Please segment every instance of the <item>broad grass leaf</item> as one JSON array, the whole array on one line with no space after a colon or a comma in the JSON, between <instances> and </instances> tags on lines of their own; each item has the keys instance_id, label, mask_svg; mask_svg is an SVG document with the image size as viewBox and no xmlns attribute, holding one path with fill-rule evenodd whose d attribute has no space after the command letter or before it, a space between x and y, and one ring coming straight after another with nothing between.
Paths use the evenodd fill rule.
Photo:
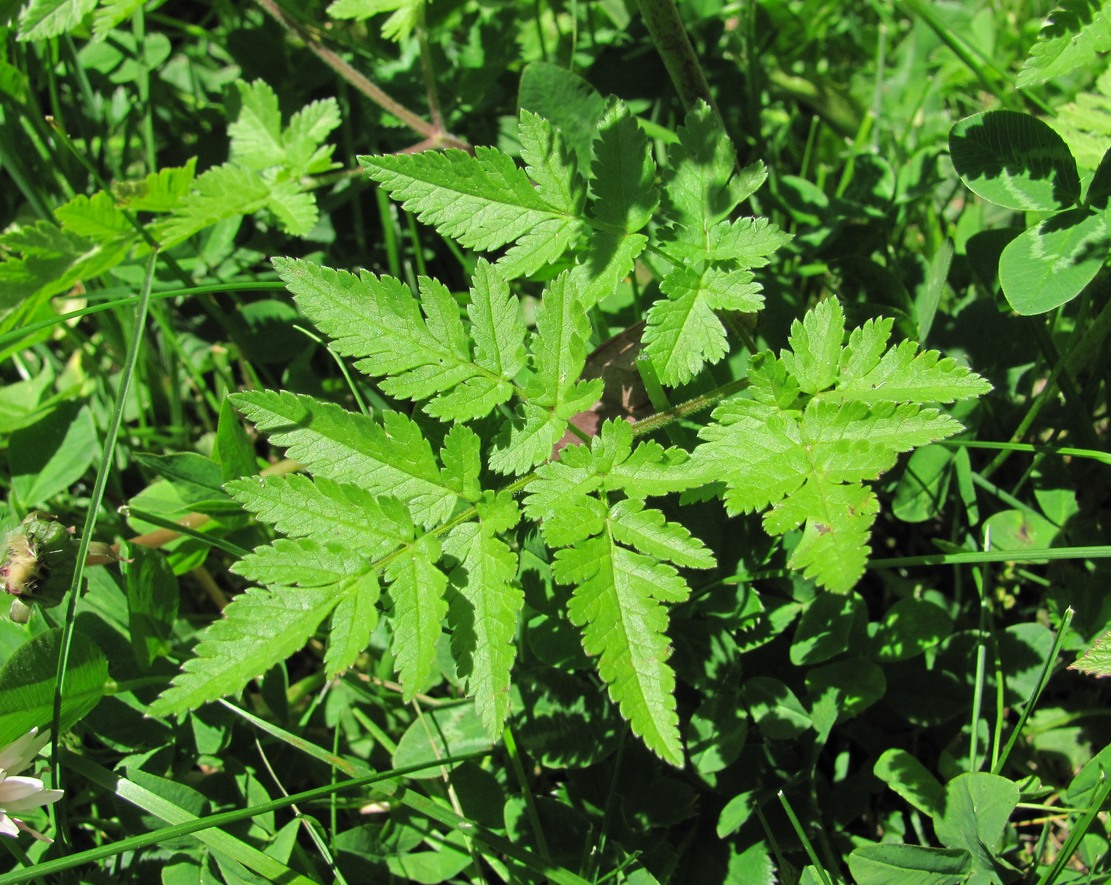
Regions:
<instances>
[{"instance_id":1,"label":"broad grass leaf","mask_svg":"<svg viewBox=\"0 0 1111 885\"><path fill-rule=\"evenodd\" d=\"M78 481L89 469L98 455L97 433L91 410L76 403L64 403L36 423L16 431L9 437L8 460L11 472L12 490L25 509L43 505Z\"/></svg>"},{"instance_id":2,"label":"broad grass leaf","mask_svg":"<svg viewBox=\"0 0 1111 885\"><path fill-rule=\"evenodd\" d=\"M1080 194L1080 184L1075 161L1063 139L1049 126L1032 115L1009 110L996 110L973 115L956 123L950 133L950 147L953 163L966 186L983 198L1004 207L1019 210L1051 211L1075 206Z\"/></svg>"}]
</instances>

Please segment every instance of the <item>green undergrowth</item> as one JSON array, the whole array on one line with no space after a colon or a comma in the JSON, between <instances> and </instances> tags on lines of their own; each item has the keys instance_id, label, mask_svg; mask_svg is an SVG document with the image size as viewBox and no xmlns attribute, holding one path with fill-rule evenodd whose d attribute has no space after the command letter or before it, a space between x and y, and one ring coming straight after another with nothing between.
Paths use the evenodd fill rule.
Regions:
<instances>
[{"instance_id":1,"label":"green undergrowth","mask_svg":"<svg viewBox=\"0 0 1111 885\"><path fill-rule=\"evenodd\" d=\"M843 4L786 0L561 4L374 2L211 4L34 0L0 7L6 35L0 69L0 425L7 462L3 580L14 607L0 627L0 745L49 727L53 740L36 772L66 795L25 818L56 841L0 838L11 857L0 883L59 875L188 881L1093 883L1107 879L1107 544L1107 273L1111 146L1100 118L1111 11L1100 4Z\"/></svg>"}]
</instances>

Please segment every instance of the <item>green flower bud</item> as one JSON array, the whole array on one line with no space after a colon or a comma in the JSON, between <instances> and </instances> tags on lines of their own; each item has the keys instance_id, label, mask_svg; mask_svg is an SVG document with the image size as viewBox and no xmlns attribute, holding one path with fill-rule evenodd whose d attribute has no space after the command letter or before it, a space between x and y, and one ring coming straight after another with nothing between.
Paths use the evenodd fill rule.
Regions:
<instances>
[{"instance_id":1,"label":"green flower bud","mask_svg":"<svg viewBox=\"0 0 1111 885\"><path fill-rule=\"evenodd\" d=\"M9 534L4 543L3 560L0 564L0 587L15 598L10 615L16 623L26 623L30 614L30 606L35 604L45 607L53 607L60 603L69 587L75 563L77 546L72 527L68 529L46 514L33 511L23 520L18 529Z\"/></svg>"}]
</instances>

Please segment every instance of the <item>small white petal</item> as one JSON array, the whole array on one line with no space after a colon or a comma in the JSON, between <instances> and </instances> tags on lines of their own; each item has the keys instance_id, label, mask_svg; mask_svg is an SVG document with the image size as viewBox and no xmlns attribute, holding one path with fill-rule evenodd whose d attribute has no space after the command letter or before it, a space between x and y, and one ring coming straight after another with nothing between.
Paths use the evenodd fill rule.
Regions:
<instances>
[{"instance_id":1,"label":"small white petal","mask_svg":"<svg viewBox=\"0 0 1111 885\"><path fill-rule=\"evenodd\" d=\"M50 738L49 730L36 737L37 728L33 728L25 735L0 750L0 768L11 774L15 774L27 768Z\"/></svg>"},{"instance_id":2,"label":"small white petal","mask_svg":"<svg viewBox=\"0 0 1111 885\"><path fill-rule=\"evenodd\" d=\"M5 812L26 810L55 802L63 795L63 791L45 789L42 781L36 778L17 777L6 779L0 787L0 806Z\"/></svg>"},{"instance_id":3,"label":"small white petal","mask_svg":"<svg viewBox=\"0 0 1111 885\"><path fill-rule=\"evenodd\" d=\"M5 814L0 813L0 834L14 837L18 836L19 830L14 821Z\"/></svg>"}]
</instances>

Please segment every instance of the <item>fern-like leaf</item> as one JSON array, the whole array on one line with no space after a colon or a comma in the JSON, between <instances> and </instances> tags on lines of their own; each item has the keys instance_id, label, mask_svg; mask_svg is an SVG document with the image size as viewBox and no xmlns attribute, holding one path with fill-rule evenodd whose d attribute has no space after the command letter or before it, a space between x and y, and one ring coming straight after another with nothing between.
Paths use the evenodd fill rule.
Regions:
<instances>
[{"instance_id":1,"label":"fern-like leaf","mask_svg":"<svg viewBox=\"0 0 1111 885\"><path fill-rule=\"evenodd\" d=\"M481 521L464 523L454 528L445 541L444 550L460 564L449 574L454 592L450 608L452 628L452 648L460 674L466 679L468 694L475 698L476 707L491 736L499 735L509 711L510 675L516 652L514 641L524 600L524 593L515 582L518 566L517 555L498 537L498 533L513 527L519 518L516 504L510 496L504 495L480 506Z\"/></svg>"},{"instance_id":2,"label":"fern-like leaf","mask_svg":"<svg viewBox=\"0 0 1111 885\"><path fill-rule=\"evenodd\" d=\"M355 367L373 376L386 378L381 389L393 397L428 401L424 410L442 419L467 420L484 416L513 394L512 379L524 364L524 328L517 303L496 271L483 261L478 266L468 308L476 351L474 355L454 297L441 283L421 277L419 299L398 279L361 272L358 276L305 261L277 258L273 263L306 315L333 340L339 353L359 357Z\"/></svg>"},{"instance_id":3,"label":"fern-like leaf","mask_svg":"<svg viewBox=\"0 0 1111 885\"><path fill-rule=\"evenodd\" d=\"M335 542L368 558L379 558L414 537L414 530L408 510L396 498L378 497L357 485L334 482L322 476L312 479L298 475L236 480L226 483L225 488L231 496L260 519L292 538L317 537Z\"/></svg>"},{"instance_id":4,"label":"fern-like leaf","mask_svg":"<svg viewBox=\"0 0 1111 885\"><path fill-rule=\"evenodd\" d=\"M549 458L556 443L561 439L572 416L589 408L601 397L602 380L579 381L586 360L589 325L584 301L571 273L565 272L556 278L547 289L536 318L536 329L532 340L536 371L525 387L525 400L518 409L515 421L500 436L490 458L490 467L499 472L520 474Z\"/></svg>"},{"instance_id":5,"label":"fern-like leaf","mask_svg":"<svg viewBox=\"0 0 1111 885\"><path fill-rule=\"evenodd\" d=\"M678 267L667 275L661 283L661 289L669 298L656 302L650 309L643 339L647 353L651 356L661 381L666 384L675 385L687 382L707 363L717 363L728 351L725 328L715 314L714 310L757 311L764 301L759 286L748 271L725 272L712 267L700 273L686 267Z\"/></svg>"},{"instance_id":6,"label":"fern-like leaf","mask_svg":"<svg viewBox=\"0 0 1111 885\"><path fill-rule=\"evenodd\" d=\"M162 716L194 709L206 702L238 692L252 679L260 676L276 663L292 655L303 646L343 597L334 588L296 589L277 586L268 589L252 588L236 597L225 610L222 618L208 627L192 658L185 663L181 672L151 706L151 715Z\"/></svg>"},{"instance_id":7,"label":"fern-like leaf","mask_svg":"<svg viewBox=\"0 0 1111 885\"><path fill-rule=\"evenodd\" d=\"M584 650L598 659L598 671L624 715L648 747L672 764L683 764L674 697L675 676L668 664L667 615L665 604L684 601L690 590L672 563L695 568L713 567L711 553L683 527L666 522L662 513L644 508L640 500L626 499L610 505L606 491L611 474L636 455L627 423L607 421L590 445L565 448L560 461L541 466L524 502L527 515L541 521L545 541L558 549L552 571L558 582L574 586L568 609L570 620L582 629ZM653 460L665 454L659 446L649 447Z\"/></svg>"},{"instance_id":8,"label":"fern-like leaf","mask_svg":"<svg viewBox=\"0 0 1111 885\"><path fill-rule=\"evenodd\" d=\"M443 235L453 238L466 248L489 251L518 240L541 223L553 219L569 221L567 213L552 205L535 189L525 173L506 155L494 149L477 147L474 156L458 150L402 155L358 157L367 173L422 221L433 226Z\"/></svg>"},{"instance_id":9,"label":"fern-like leaf","mask_svg":"<svg viewBox=\"0 0 1111 885\"><path fill-rule=\"evenodd\" d=\"M430 446L415 423L400 413L385 412L382 425L368 417L348 412L333 404L286 392L255 391L231 395L232 403L277 445L287 447L289 456L305 464L317 475L339 482L352 483L375 495L390 495L406 502L416 523L432 527L445 520L451 513L458 499L455 490L442 478Z\"/></svg>"},{"instance_id":10,"label":"fern-like leaf","mask_svg":"<svg viewBox=\"0 0 1111 885\"><path fill-rule=\"evenodd\" d=\"M591 184L591 214L608 229L632 234L643 228L651 218L660 199L655 182L656 166L651 156L647 139L636 120L622 103L614 102L599 123L599 135L596 141Z\"/></svg>"},{"instance_id":11,"label":"fern-like leaf","mask_svg":"<svg viewBox=\"0 0 1111 885\"><path fill-rule=\"evenodd\" d=\"M434 537L425 534L387 565L386 574L390 581L389 596L391 603L389 620L393 633L392 650L406 701L410 700L423 688L434 663L436 646L442 631L441 621L447 612L447 603L444 596L448 577L435 565L440 556L440 548Z\"/></svg>"},{"instance_id":12,"label":"fern-like leaf","mask_svg":"<svg viewBox=\"0 0 1111 885\"><path fill-rule=\"evenodd\" d=\"M725 502L730 512L750 512L773 507L764 517L765 529L777 535L803 526L803 534L788 563L830 589L845 592L860 578L868 557L867 539L879 508L873 492L862 484L892 467L899 453L945 438L962 429L956 420L922 404L972 398L990 388L985 381L952 361L940 360L935 352L918 353L912 341L884 350L892 324L873 320L853 332L844 346L844 315L839 305L833 299L821 304L793 325L790 338L793 348L776 359L769 353L754 358L749 370L753 398L725 401L713 414L714 421L699 434L705 441L694 453L692 473L726 484Z\"/></svg>"},{"instance_id":13,"label":"fern-like leaf","mask_svg":"<svg viewBox=\"0 0 1111 885\"><path fill-rule=\"evenodd\" d=\"M344 595L332 613L330 624L329 638L325 656L325 670L328 678L334 678L353 665L358 657L367 647L378 622L380 588L377 573L369 572L348 586Z\"/></svg>"},{"instance_id":14,"label":"fern-like leaf","mask_svg":"<svg viewBox=\"0 0 1111 885\"><path fill-rule=\"evenodd\" d=\"M663 207L667 217L682 230L681 241L699 246L705 255L711 251L711 232L734 211L739 204L757 190L767 178L767 172L762 163L757 163L737 173L735 169L736 157L733 146L709 106L702 102L690 111L678 131L678 141L668 148L669 165L663 177L664 187Z\"/></svg>"}]
</instances>

